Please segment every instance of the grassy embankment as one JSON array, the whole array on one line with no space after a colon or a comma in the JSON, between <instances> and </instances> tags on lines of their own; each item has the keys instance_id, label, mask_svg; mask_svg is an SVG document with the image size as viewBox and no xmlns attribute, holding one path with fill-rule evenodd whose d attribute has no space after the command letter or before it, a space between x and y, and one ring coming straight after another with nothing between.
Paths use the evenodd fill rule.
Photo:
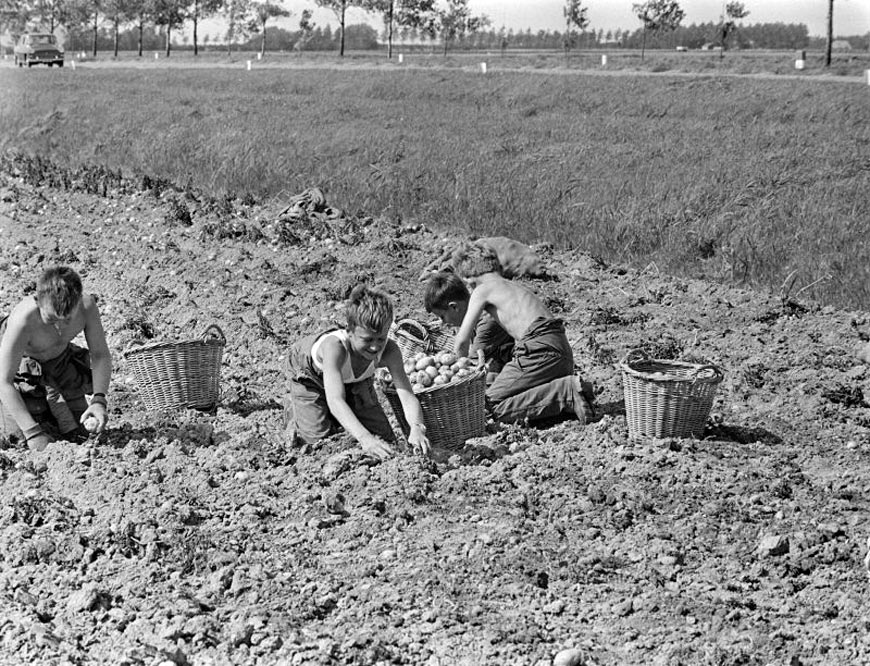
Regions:
<instances>
[{"instance_id":1,"label":"grassy embankment","mask_svg":"<svg viewBox=\"0 0 870 666\"><path fill-rule=\"evenodd\" d=\"M667 272L777 288L793 273L792 295L812 284L802 295L835 304L870 308L870 264L867 245L870 203L870 104L866 83L709 77L557 74L425 70L346 71L291 69L86 69L75 70L0 70L0 148L26 150L67 164L98 163L132 174L145 173L195 185L211 193L250 193L261 198L289 196L315 184L326 189L332 205L481 234L505 234L527 241L546 240L587 250L607 261L654 265Z\"/></svg>"}]
</instances>

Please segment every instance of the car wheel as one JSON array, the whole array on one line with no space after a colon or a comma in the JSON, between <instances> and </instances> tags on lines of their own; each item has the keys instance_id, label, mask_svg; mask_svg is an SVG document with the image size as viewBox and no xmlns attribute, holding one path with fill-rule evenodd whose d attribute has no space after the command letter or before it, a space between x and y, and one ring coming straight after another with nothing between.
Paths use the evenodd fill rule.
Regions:
<instances>
[{"instance_id":1,"label":"car wheel","mask_svg":"<svg viewBox=\"0 0 870 666\"><path fill-rule=\"evenodd\" d=\"M64 65L64 63L63 62L59 62L58 64L57 62L58 67L62 68Z\"/></svg>"},{"instance_id":2,"label":"car wheel","mask_svg":"<svg viewBox=\"0 0 870 666\"><path fill-rule=\"evenodd\" d=\"M50 67L51 69L54 65L54 63L50 62L48 64L49 69Z\"/></svg>"}]
</instances>

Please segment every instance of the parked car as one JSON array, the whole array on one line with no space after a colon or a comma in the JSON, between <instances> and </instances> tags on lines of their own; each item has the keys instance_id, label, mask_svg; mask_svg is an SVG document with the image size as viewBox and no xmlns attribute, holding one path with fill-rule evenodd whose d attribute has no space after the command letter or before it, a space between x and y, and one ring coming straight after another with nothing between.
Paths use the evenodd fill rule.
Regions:
<instances>
[{"instance_id":1,"label":"parked car","mask_svg":"<svg viewBox=\"0 0 870 666\"><path fill-rule=\"evenodd\" d=\"M676 47L676 51L679 52L688 52L688 47L680 45L679 45L677 46Z\"/></svg>"},{"instance_id":2,"label":"parked car","mask_svg":"<svg viewBox=\"0 0 870 666\"><path fill-rule=\"evenodd\" d=\"M56 65L63 68L64 62L64 52L59 48L55 35L48 33L25 33L19 39L14 48L14 61L20 68L26 64L29 68L35 64L46 64L50 67Z\"/></svg>"}]
</instances>

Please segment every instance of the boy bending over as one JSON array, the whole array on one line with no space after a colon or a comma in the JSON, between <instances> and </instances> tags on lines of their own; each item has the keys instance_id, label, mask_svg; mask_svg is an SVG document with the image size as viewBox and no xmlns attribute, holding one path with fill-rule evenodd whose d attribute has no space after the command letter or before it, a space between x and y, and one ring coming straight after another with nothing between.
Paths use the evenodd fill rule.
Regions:
<instances>
[{"instance_id":1,"label":"boy bending over","mask_svg":"<svg viewBox=\"0 0 870 666\"><path fill-rule=\"evenodd\" d=\"M572 413L583 425L592 417L591 390L574 375L573 355L562 321L554 317L540 299L526 287L502 277L497 256L489 249L468 243L455 257L455 273L442 272L428 279L425 294L425 308L447 324L459 327L453 348L458 355L466 355L478 322L486 314L514 340L513 355L485 391L495 419L504 422L533 421ZM473 289L469 294L466 283Z\"/></svg>"},{"instance_id":2,"label":"boy bending over","mask_svg":"<svg viewBox=\"0 0 870 666\"><path fill-rule=\"evenodd\" d=\"M347 327L306 337L294 345L290 357L290 374L289 399L285 404L286 429L292 445L296 440L308 446L343 428L357 440L364 451L383 459L392 454L395 435L374 391L374 374L377 367L389 369L407 421L411 425L408 442L413 448L427 454L429 449L420 403L414 395L404 369L401 351L393 340L387 338L393 319L393 307L389 296L381 290L360 285L351 292L346 309Z\"/></svg>"},{"instance_id":3,"label":"boy bending over","mask_svg":"<svg viewBox=\"0 0 870 666\"><path fill-rule=\"evenodd\" d=\"M90 427L97 432L102 431L107 421L106 394L111 376L111 360L95 297L83 292L80 276L68 267L60 266L46 269L38 279L36 295L22 300L0 324L0 422L6 435L19 436L19 430L30 449L42 451L54 438L46 428L56 429L62 439L80 441L89 434L80 426L90 418L95 420ZM83 331L89 348L80 347L70 342ZM93 394L89 406L84 394Z\"/></svg>"}]
</instances>

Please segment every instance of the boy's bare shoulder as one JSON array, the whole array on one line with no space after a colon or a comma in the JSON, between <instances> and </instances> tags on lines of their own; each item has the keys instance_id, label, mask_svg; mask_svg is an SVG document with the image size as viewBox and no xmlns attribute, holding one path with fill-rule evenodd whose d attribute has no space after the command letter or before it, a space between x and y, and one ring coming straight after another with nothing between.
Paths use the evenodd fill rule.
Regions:
<instances>
[{"instance_id":1,"label":"boy's bare shoulder","mask_svg":"<svg viewBox=\"0 0 870 666\"><path fill-rule=\"evenodd\" d=\"M39 317L39 308L36 300L32 297L29 296L24 298L15 306L10 314L10 321L28 321L35 317Z\"/></svg>"}]
</instances>

